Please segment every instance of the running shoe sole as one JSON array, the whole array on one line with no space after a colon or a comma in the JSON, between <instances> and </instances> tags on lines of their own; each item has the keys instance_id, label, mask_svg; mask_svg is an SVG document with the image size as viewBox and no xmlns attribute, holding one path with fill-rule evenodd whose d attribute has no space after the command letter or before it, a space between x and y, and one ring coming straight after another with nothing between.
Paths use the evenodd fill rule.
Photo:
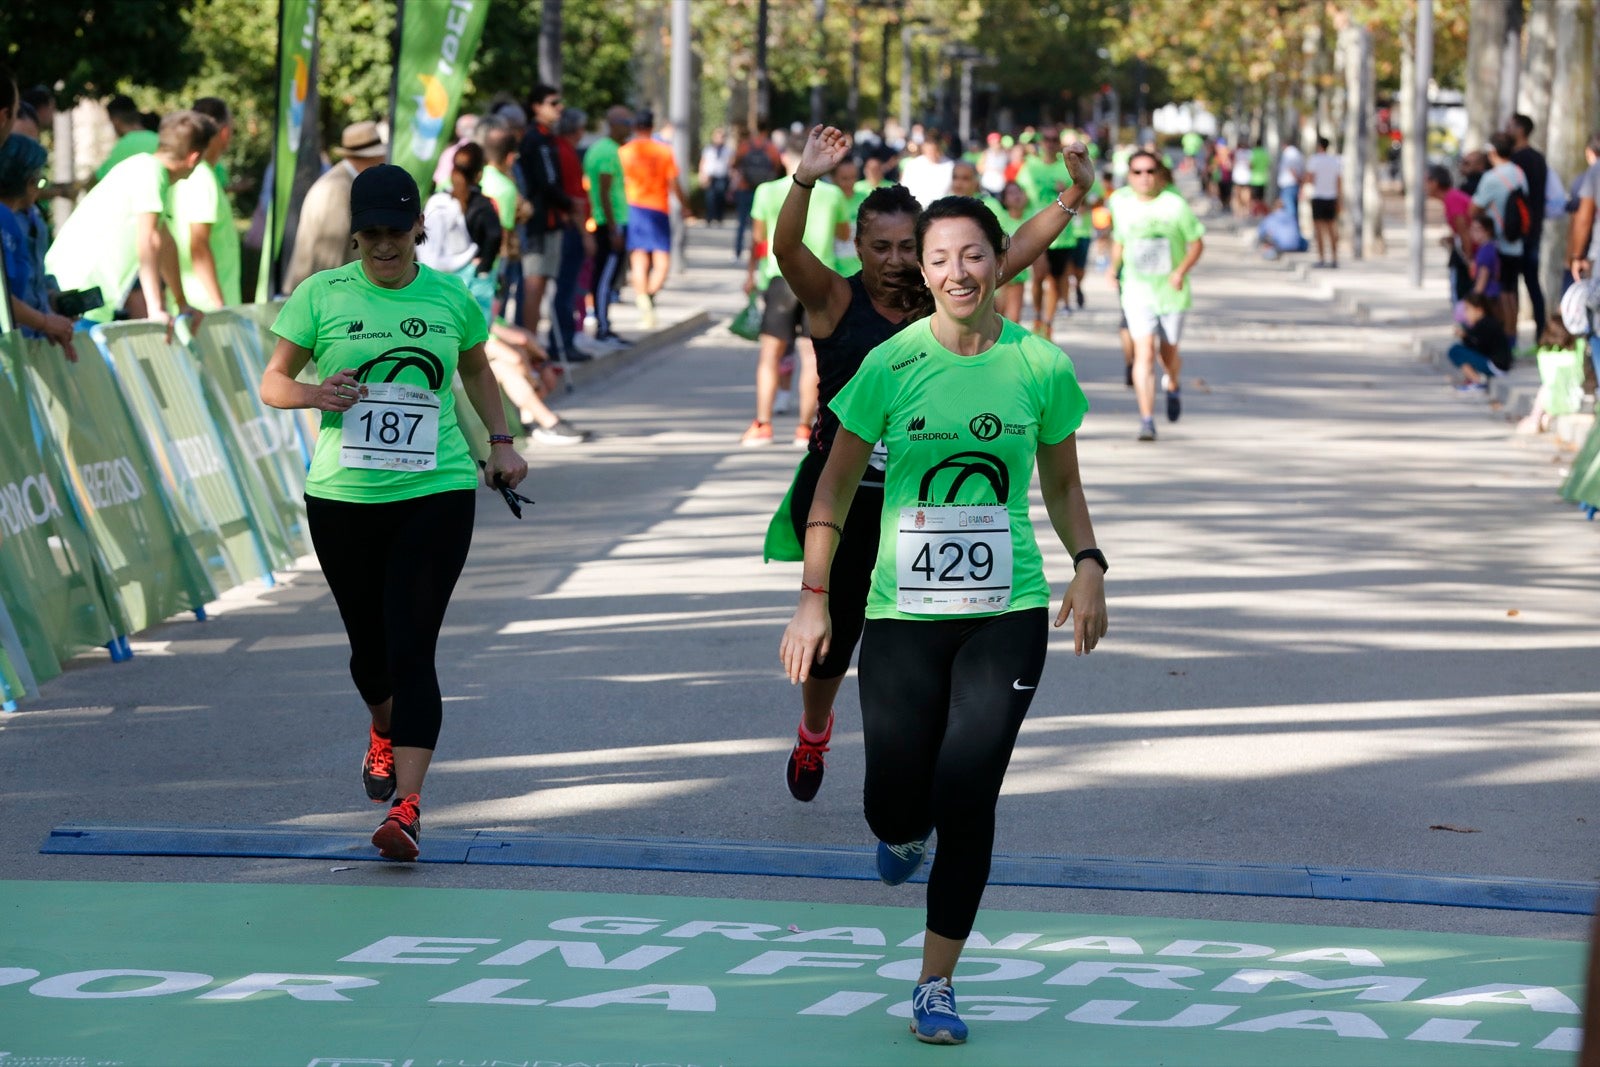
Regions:
<instances>
[{"instance_id":1,"label":"running shoe sole","mask_svg":"<svg viewBox=\"0 0 1600 1067\"><path fill-rule=\"evenodd\" d=\"M944 1028L939 1028L930 1035L926 1035L918 1029L914 1022L909 1027L910 1032L914 1035L917 1040L924 1043L942 1045L959 1045L965 1043L966 1037L958 1037L949 1030Z\"/></svg>"},{"instance_id":2,"label":"running shoe sole","mask_svg":"<svg viewBox=\"0 0 1600 1067\"><path fill-rule=\"evenodd\" d=\"M373 835L371 841L378 849L382 858L399 861L414 861L419 853L418 842L397 820L389 819L384 821Z\"/></svg>"}]
</instances>

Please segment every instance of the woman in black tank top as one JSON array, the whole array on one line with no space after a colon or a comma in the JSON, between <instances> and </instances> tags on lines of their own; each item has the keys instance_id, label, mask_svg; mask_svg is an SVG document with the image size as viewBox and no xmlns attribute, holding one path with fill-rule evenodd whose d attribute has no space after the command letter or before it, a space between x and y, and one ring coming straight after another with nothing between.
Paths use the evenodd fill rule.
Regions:
<instances>
[{"instance_id":1,"label":"woman in black tank top","mask_svg":"<svg viewBox=\"0 0 1600 1067\"><path fill-rule=\"evenodd\" d=\"M796 541L803 545L812 496L840 423L829 405L872 349L933 308L917 262L915 224L922 207L902 185L877 188L866 198L858 212L855 243L863 269L848 280L823 263L803 243L811 189L851 152L852 139L837 128L816 126L811 131L772 236L772 249L782 275L804 308L818 363L818 407L807 454L795 476L788 515ZM833 638L802 684L803 717L785 770L788 789L797 800L811 801L820 786L833 722L833 703L862 630L868 587L877 552L885 458L880 450L875 455L842 525L826 591L828 604ZM1012 238L1008 261L1024 268L1040 256L1077 211L1059 200L1027 221ZM1081 197L1075 190L1064 195L1075 204ZM1001 285L1019 271L1008 271Z\"/></svg>"}]
</instances>

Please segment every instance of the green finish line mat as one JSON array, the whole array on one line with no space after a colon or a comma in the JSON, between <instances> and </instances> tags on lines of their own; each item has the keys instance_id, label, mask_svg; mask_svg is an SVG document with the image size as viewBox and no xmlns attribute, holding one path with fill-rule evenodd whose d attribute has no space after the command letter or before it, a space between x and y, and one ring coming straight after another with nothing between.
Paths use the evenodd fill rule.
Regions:
<instances>
[{"instance_id":1,"label":"green finish line mat","mask_svg":"<svg viewBox=\"0 0 1600 1067\"><path fill-rule=\"evenodd\" d=\"M145 884L0 881L0 1067L287 1065L291 1067L735 1067L739 1065L1218 1065L1568 1065L1579 1039L1583 944L1524 939L1212 921L984 911L956 977L957 999L973 1037L963 1048L920 1046L906 1033L909 995L919 967L922 892L884 889L901 907L546 892L233 884Z\"/></svg>"}]
</instances>

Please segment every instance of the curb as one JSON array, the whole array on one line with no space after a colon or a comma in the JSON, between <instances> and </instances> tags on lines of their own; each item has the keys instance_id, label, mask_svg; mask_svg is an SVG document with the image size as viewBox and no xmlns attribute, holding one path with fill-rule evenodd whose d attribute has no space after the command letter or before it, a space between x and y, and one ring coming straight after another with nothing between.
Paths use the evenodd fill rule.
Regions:
<instances>
[{"instance_id":1,"label":"curb","mask_svg":"<svg viewBox=\"0 0 1600 1067\"><path fill-rule=\"evenodd\" d=\"M696 334L711 325L713 319L706 310L700 309L681 320L637 340L629 347L607 353L592 360L568 365L567 372L568 381L573 389L590 386L610 378L630 368L647 356Z\"/></svg>"}]
</instances>

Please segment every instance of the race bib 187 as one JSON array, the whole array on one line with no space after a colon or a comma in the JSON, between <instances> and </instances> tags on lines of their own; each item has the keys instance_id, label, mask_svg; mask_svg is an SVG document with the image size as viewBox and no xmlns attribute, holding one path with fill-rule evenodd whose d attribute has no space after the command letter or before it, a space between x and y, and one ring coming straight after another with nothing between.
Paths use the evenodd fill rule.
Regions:
<instances>
[{"instance_id":1,"label":"race bib 187","mask_svg":"<svg viewBox=\"0 0 1600 1067\"><path fill-rule=\"evenodd\" d=\"M348 468L401 471L429 471L436 468L441 399L430 390L394 383L370 383L365 385L366 395L343 415L340 464Z\"/></svg>"},{"instance_id":2,"label":"race bib 187","mask_svg":"<svg viewBox=\"0 0 1600 1067\"><path fill-rule=\"evenodd\" d=\"M999 613L1008 609L1012 589L1013 557L1008 511L1003 505L973 506L908 507L900 509L896 551L897 607L900 612L919 614Z\"/></svg>"}]
</instances>

